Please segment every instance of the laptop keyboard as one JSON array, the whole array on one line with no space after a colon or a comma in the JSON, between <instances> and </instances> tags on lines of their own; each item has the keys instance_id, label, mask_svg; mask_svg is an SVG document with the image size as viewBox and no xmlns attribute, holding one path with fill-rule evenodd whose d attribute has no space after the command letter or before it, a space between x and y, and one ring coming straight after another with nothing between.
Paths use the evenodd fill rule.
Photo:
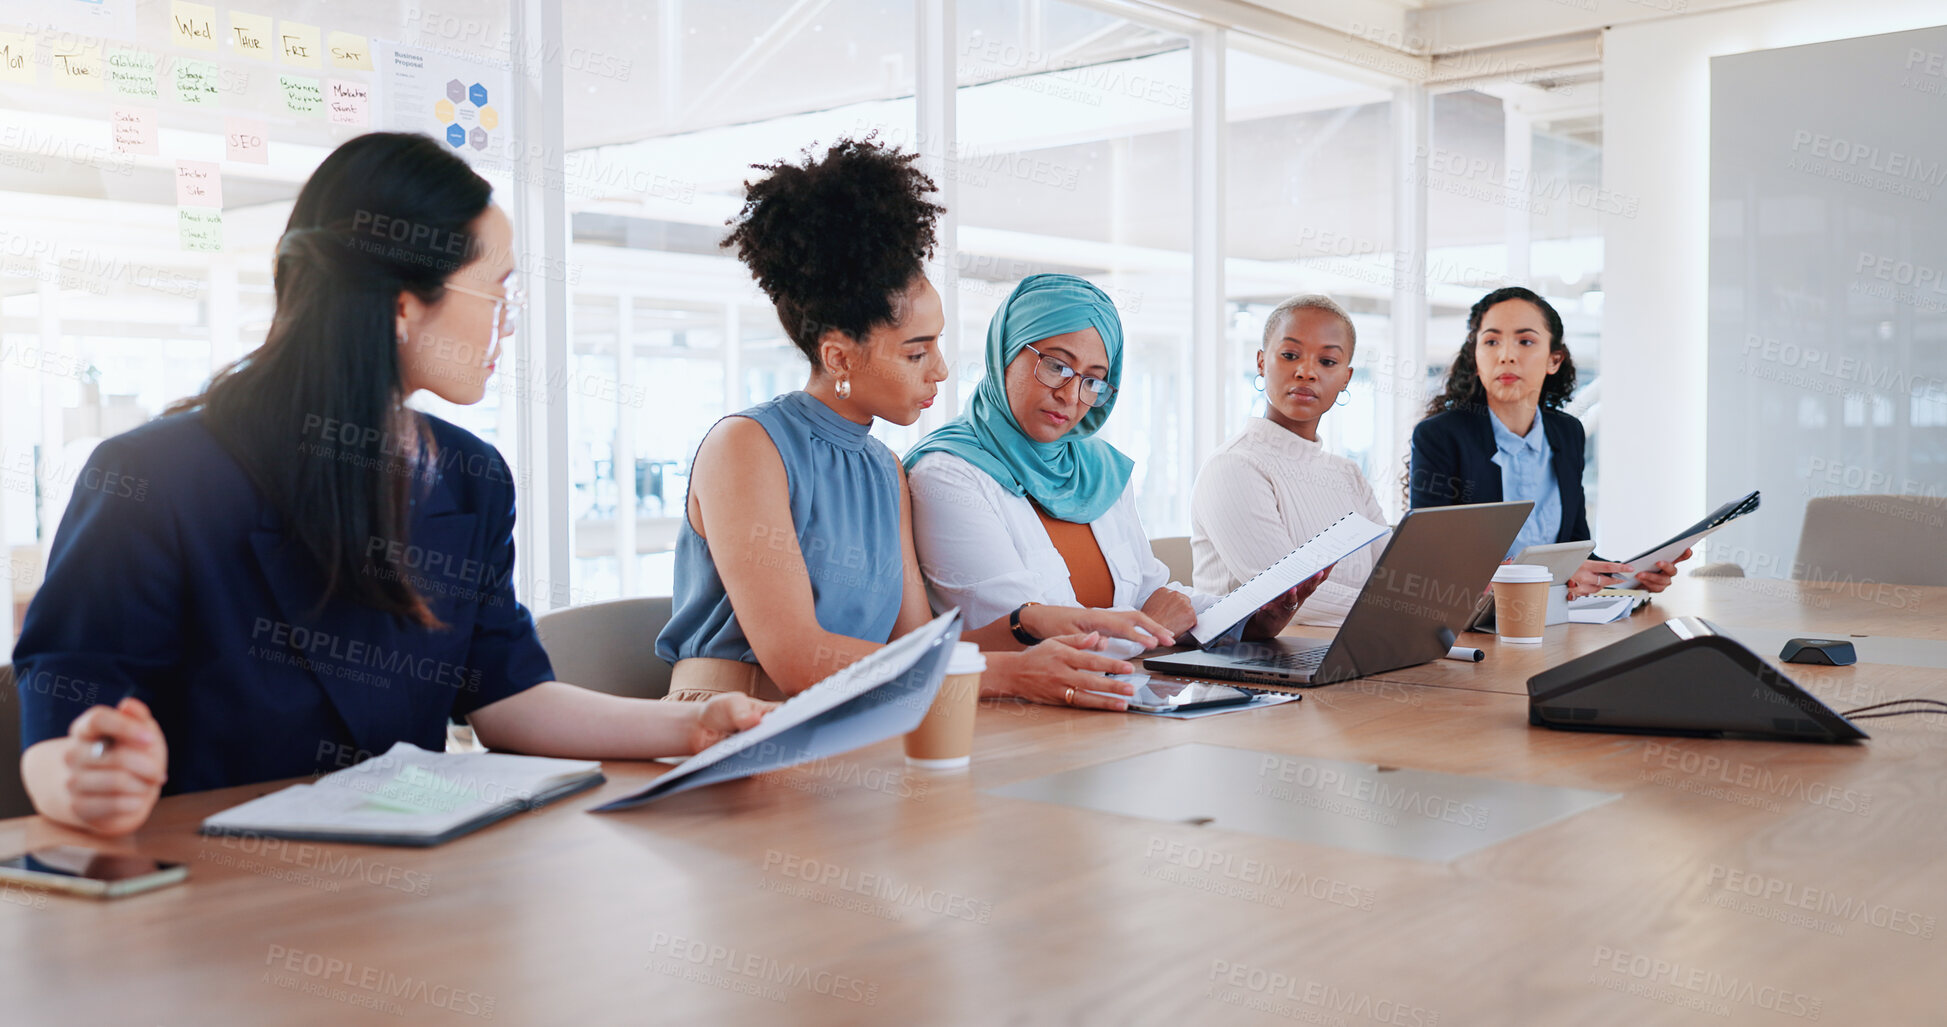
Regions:
<instances>
[{"instance_id":1,"label":"laptop keyboard","mask_svg":"<svg viewBox=\"0 0 1947 1027\"><path fill-rule=\"evenodd\" d=\"M1300 671L1317 670L1331 646L1325 645L1294 652L1280 652L1264 657L1238 661L1241 665L1276 668L1285 670Z\"/></svg>"}]
</instances>

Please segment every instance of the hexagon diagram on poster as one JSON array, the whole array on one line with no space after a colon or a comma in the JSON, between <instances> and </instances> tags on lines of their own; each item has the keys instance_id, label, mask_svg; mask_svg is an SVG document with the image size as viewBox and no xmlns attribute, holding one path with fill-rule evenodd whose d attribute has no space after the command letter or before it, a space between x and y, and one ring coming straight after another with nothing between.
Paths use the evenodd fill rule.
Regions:
<instances>
[{"instance_id":1,"label":"hexagon diagram on poster","mask_svg":"<svg viewBox=\"0 0 1947 1027\"><path fill-rule=\"evenodd\" d=\"M511 97L506 68L440 51L395 44L375 45L384 78L385 126L393 130L427 133L465 156L496 155L504 148L508 130L507 105Z\"/></svg>"}]
</instances>

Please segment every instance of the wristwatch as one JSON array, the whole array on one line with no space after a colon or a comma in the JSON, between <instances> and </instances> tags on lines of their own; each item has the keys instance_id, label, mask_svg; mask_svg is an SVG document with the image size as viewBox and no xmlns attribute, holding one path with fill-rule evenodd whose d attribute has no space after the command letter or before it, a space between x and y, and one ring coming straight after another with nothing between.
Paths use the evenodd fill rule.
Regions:
<instances>
[{"instance_id":1,"label":"wristwatch","mask_svg":"<svg viewBox=\"0 0 1947 1027\"><path fill-rule=\"evenodd\" d=\"M1033 646L1042 641L1025 630L1021 623L1021 614L1029 606L1043 605L1035 602L1029 602L1023 604L1012 611L1009 617L1009 625L1013 637L1024 646Z\"/></svg>"}]
</instances>

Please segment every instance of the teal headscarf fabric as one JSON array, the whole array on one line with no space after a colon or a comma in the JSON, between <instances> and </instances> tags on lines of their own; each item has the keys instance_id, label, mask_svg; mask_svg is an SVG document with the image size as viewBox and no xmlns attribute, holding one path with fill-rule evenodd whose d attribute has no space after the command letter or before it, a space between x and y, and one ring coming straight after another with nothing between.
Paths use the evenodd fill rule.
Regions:
<instances>
[{"instance_id":1,"label":"teal headscarf fabric","mask_svg":"<svg viewBox=\"0 0 1947 1027\"><path fill-rule=\"evenodd\" d=\"M1054 519L1090 524L1113 507L1127 485L1134 462L1095 434L1113 409L1116 392L1104 406L1089 408L1072 430L1053 443L1038 443L1025 434L1012 415L1005 389L1006 366L1027 346L1051 337L1093 326L1106 344L1110 384L1120 389L1123 337L1119 318L1109 297L1085 279L1066 274L1040 274L1024 279L990 321L985 358L986 373L962 416L929 434L904 457L908 470L927 452L949 452L979 467L1015 495L1027 495Z\"/></svg>"}]
</instances>

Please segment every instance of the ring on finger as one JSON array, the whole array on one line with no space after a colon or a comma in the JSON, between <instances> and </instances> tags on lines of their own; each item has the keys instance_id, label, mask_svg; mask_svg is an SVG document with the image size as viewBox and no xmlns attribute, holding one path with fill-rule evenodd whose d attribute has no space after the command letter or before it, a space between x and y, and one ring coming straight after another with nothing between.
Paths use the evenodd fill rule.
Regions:
<instances>
[{"instance_id":1,"label":"ring on finger","mask_svg":"<svg viewBox=\"0 0 1947 1027\"><path fill-rule=\"evenodd\" d=\"M1076 689L1072 686L1067 686L1065 694L1065 703L1072 706L1074 703Z\"/></svg>"}]
</instances>

